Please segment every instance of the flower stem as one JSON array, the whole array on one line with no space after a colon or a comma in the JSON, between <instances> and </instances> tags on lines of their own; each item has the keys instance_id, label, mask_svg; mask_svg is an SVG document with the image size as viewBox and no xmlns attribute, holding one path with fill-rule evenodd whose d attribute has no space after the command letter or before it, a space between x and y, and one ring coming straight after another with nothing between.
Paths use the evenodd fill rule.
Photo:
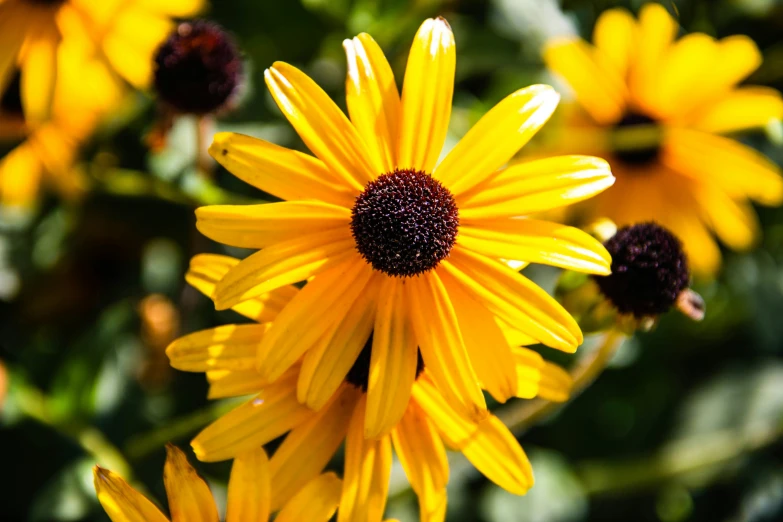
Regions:
<instances>
[{"instance_id":1,"label":"flower stem","mask_svg":"<svg viewBox=\"0 0 783 522\"><path fill-rule=\"evenodd\" d=\"M605 335L600 346L583 359L578 362L570 372L573 382L570 399L571 402L585 389L590 386L605 369L626 336L615 330L609 330ZM563 404L535 398L533 401L525 402L498 412L498 416L509 428L515 435L519 435L564 405Z\"/></svg>"}]
</instances>

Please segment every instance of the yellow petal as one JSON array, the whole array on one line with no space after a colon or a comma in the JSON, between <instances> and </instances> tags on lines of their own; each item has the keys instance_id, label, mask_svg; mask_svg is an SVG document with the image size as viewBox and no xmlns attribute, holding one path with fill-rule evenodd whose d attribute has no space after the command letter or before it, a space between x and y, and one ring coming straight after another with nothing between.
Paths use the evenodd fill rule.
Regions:
<instances>
[{"instance_id":1,"label":"yellow petal","mask_svg":"<svg viewBox=\"0 0 783 522\"><path fill-rule=\"evenodd\" d=\"M320 87L304 73L291 65L281 62L276 63L264 72L267 85L278 105L309 149L324 162L331 172L339 176L345 186L359 190L382 171L382 166L376 164L368 153L360 135L343 113Z\"/></svg>"},{"instance_id":2,"label":"yellow petal","mask_svg":"<svg viewBox=\"0 0 783 522\"><path fill-rule=\"evenodd\" d=\"M328 333L332 334L337 326L365 288L372 274L368 265L358 257L354 260L343 264L326 273L321 274L308 283L305 287L280 314L262 341L258 353L257 370L271 382L276 379Z\"/></svg>"},{"instance_id":3,"label":"yellow petal","mask_svg":"<svg viewBox=\"0 0 783 522\"><path fill-rule=\"evenodd\" d=\"M328 522L335 512L340 502L342 484L340 480L335 474L330 472L322 475L311 481L292 498L283 508L274 520L277 522Z\"/></svg>"},{"instance_id":4,"label":"yellow petal","mask_svg":"<svg viewBox=\"0 0 783 522\"><path fill-rule=\"evenodd\" d=\"M692 127L706 132L717 133L724 133L737 132L757 128L762 128L775 121L783 119L783 100L780 93L774 89L762 87L741 87L731 91L722 98L706 107L691 118Z\"/></svg>"},{"instance_id":5,"label":"yellow petal","mask_svg":"<svg viewBox=\"0 0 783 522\"><path fill-rule=\"evenodd\" d=\"M419 518L420 522L445 522L447 509L447 492L445 488L423 496L419 494Z\"/></svg>"},{"instance_id":6,"label":"yellow petal","mask_svg":"<svg viewBox=\"0 0 783 522\"><path fill-rule=\"evenodd\" d=\"M361 393L350 385L344 385L331 402L305 422L291 431L272 456L270 463L273 505L272 510L277 510L308 482L317 476L329 462L336 452L344 439L353 413Z\"/></svg>"},{"instance_id":7,"label":"yellow petal","mask_svg":"<svg viewBox=\"0 0 783 522\"><path fill-rule=\"evenodd\" d=\"M471 418L481 419L487 415L486 403L476 375L471 365L451 299L445 286L438 275L433 271L415 279L411 278L407 282L409 315L424 362L440 388L451 403Z\"/></svg>"},{"instance_id":8,"label":"yellow petal","mask_svg":"<svg viewBox=\"0 0 783 522\"><path fill-rule=\"evenodd\" d=\"M457 199L461 219L508 217L522 216L557 208L590 198L611 186L615 181L608 163L601 159L588 156L563 156L530 161L512 165Z\"/></svg>"},{"instance_id":9,"label":"yellow petal","mask_svg":"<svg viewBox=\"0 0 783 522\"><path fill-rule=\"evenodd\" d=\"M415 401L411 401L405 414L391 433L395 451L413 489L419 497L422 512L432 512L438 508L440 497L439 492L445 490L449 477L449 466L443 442L419 405Z\"/></svg>"},{"instance_id":10,"label":"yellow petal","mask_svg":"<svg viewBox=\"0 0 783 522\"><path fill-rule=\"evenodd\" d=\"M344 207L313 201L297 201L250 205L216 205L203 207L196 209L197 227L201 233L213 240L230 246L259 249L281 243L293 237L317 233L325 234L337 229L348 230L351 218L351 211Z\"/></svg>"},{"instance_id":11,"label":"yellow petal","mask_svg":"<svg viewBox=\"0 0 783 522\"><path fill-rule=\"evenodd\" d=\"M38 193L43 172L43 167L35 150L31 147L29 142L24 142L15 148L0 160L0 200L4 205L12 207L29 207L34 204Z\"/></svg>"},{"instance_id":12,"label":"yellow petal","mask_svg":"<svg viewBox=\"0 0 783 522\"><path fill-rule=\"evenodd\" d=\"M292 370L273 383L267 386L259 395L223 416L200 432L190 444L199 460L211 462L229 459L267 443L280 436L309 419L312 415L311 411L296 400L295 386L298 371Z\"/></svg>"},{"instance_id":13,"label":"yellow petal","mask_svg":"<svg viewBox=\"0 0 783 522\"><path fill-rule=\"evenodd\" d=\"M751 205L744 201L739 201L730 197L724 192L710 184L704 183L698 189L696 198L700 205L707 221L721 241L734 250L743 250L751 247L760 234L760 228L756 214Z\"/></svg>"},{"instance_id":14,"label":"yellow petal","mask_svg":"<svg viewBox=\"0 0 783 522\"><path fill-rule=\"evenodd\" d=\"M192 258L185 278L188 283L207 296L212 298L217 284L232 268L239 264L240 260L227 256L212 254L199 254ZM294 285L283 286L254 298L235 305L232 309L242 315L261 323L273 320L278 314L299 291Z\"/></svg>"},{"instance_id":15,"label":"yellow petal","mask_svg":"<svg viewBox=\"0 0 783 522\"><path fill-rule=\"evenodd\" d=\"M379 303L373 331L373 341L369 372L367 396L367 410L365 416L365 437L370 438L377 438L388 433L401 418L408 406L412 386L416 376L418 350L415 336L408 321L403 284L401 280L391 277L385 277L379 292Z\"/></svg>"},{"instance_id":16,"label":"yellow petal","mask_svg":"<svg viewBox=\"0 0 783 522\"><path fill-rule=\"evenodd\" d=\"M583 339L579 326L569 313L547 293L528 279L499 262L468 251L456 245L452 252L449 260L440 263L444 270L460 283L465 291L500 319L510 324L544 344L570 353L574 352Z\"/></svg>"},{"instance_id":17,"label":"yellow petal","mask_svg":"<svg viewBox=\"0 0 783 522\"><path fill-rule=\"evenodd\" d=\"M254 394L259 392L267 383L254 368L252 371L237 371L217 370L207 371L207 377L209 384L208 399L213 399L231 397Z\"/></svg>"},{"instance_id":18,"label":"yellow petal","mask_svg":"<svg viewBox=\"0 0 783 522\"><path fill-rule=\"evenodd\" d=\"M108 31L103 41L103 51L116 71L137 88L143 88L149 84L152 78L153 55L160 44L169 35L173 24L169 18L160 14L154 14L131 4L111 14L111 31Z\"/></svg>"},{"instance_id":19,"label":"yellow petal","mask_svg":"<svg viewBox=\"0 0 783 522\"><path fill-rule=\"evenodd\" d=\"M616 69L621 77L625 78L630 64L633 58L637 35L637 29L636 22L632 15L624 8L614 8L603 11L596 22L593 35L593 41L596 48Z\"/></svg>"},{"instance_id":20,"label":"yellow petal","mask_svg":"<svg viewBox=\"0 0 783 522\"><path fill-rule=\"evenodd\" d=\"M340 503L341 508L338 513L338 522L376 522L382 519L386 504L392 460L390 437L385 437L375 440L364 438L364 416L366 404L363 396L356 407L348 429L345 448L344 481Z\"/></svg>"},{"instance_id":21,"label":"yellow petal","mask_svg":"<svg viewBox=\"0 0 783 522\"><path fill-rule=\"evenodd\" d=\"M450 119L456 59L456 49L453 34L445 18L427 19L420 27L413 42L408 59L402 93L402 110L397 160L399 168L412 168L432 173L444 144Z\"/></svg>"},{"instance_id":22,"label":"yellow petal","mask_svg":"<svg viewBox=\"0 0 783 522\"><path fill-rule=\"evenodd\" d=\"M196 472L194 468L190 465L184 453L169 443L166 447L167 456L164 468L164 480L172 522L218 522L219 518L216 506L208 485Z\"/></svg>"},{"instance_id":23,"label":"yellow petal","mask_svg":"<svg viewBox=\"0 0 783 522\"><path fill-rule=\"evenodd\" d=\"M532 263L541 263L581 272L604 275L611 273L611 257L601 243L588 234L578 229L551 222L529 219L516 219L502 218L484 220L478 219L460 223L459 244L472 251L489 257L522 260Z\"/></svg>"},{"instance_id":24,"label":"yellow petal","mask_svg":"<svg viewBox=\"0 0 783 522\"><path fill-rule=\"evenodd\" d=\"M548 67L566 80L580 104L598 123L609 124L620 120L625 107L625 85L618 71L606 66L596 59L596 49L577 37L569 37L554 40L546 45L543 56Z\"/></svg>"},{"instance_id":25,"label":"yellow petal","mask_svg":"<svg viewBox=\"0 0 783 522\"><path fill-rule=\"evenodd\" d=\"M266 141L236 133L222 132L215 135L213 142L209 148L209 152L215 160L240 179L268 193L285 200L303 200L312 199L350 207L359 187L347 187L337 176L333 175L323 162L309 155L275 145Z\"/></svg>"},{"instance_id":26,"label":"yellow petal","mask_svg":"<svg viewBox=\"0 0 783 522\"><path fill-rule=\"evenodd\" d=\"M495 319L503 334L510 346L524 346L538 343L535 339L508 324L496 317Z\"/></svg>"},{"instance_id":27,"label":"yellow petal","mask_svg":"<svg viewBox=\"0 0 783 522\"><path fill-rule=\"evenodd\" d=\"M444 270L440 275L448 290L471 363L482 388L486 390L499 402L503 403L516 394L516 371L510 348L502 332L487 309L464 292L459 284Z\"/></svg>"},{"instance_id":28,"label":"yellow petal","mask_svg":"<svg viewBox=\"0 0 783 522\"><path fill-rule=\"evenodd\" d=\"M346 227L325 232L298 236L264 249L250 256L231 269L217 285L215 289L214 298L216 308L221 310L230 308L244 301L258 297L277 288L293 283L303 281L338 264L355 252L355 243L350 234L350 228Z\"/></svg>"},{"instance_id":29,"label":"yellow petal","mask_svg":"<svg viewBox=\"0 0 783 522\"><path fill-rule=\"evenodd\" d=\"M51 113L57 70L57 51L61 38L53 20L40 20L38 26L33 34L29 36L25 43L21 77L20 92L25 117L29 122L40 123L48 119Z\"/></svg>"},{"instance_id":30,"label":"yellow petal","mask_svg":"<svg viewBox=\"0 0 783 522\"><path fill-rule=\"evenodd\" d=\"M541 380L539 384L538 396L543 399L555 402L563 402L569 399L573 385L573 379L565 369L547 361L541 371Z\"/></svg>"},{"instance_id":31,"label":"yellow petal","mask_svg":"<svg viewBox=\"0 0 783 522\"><path fill-rule=\"evenodd\" d=\"M370 154L374 156L385 172L392 172L397 164L396 159L398 131L400 116L400 98L391 68L378 44L365 32L350 40L345 40L343 44L347 59L346 96L347 105L351 120L364 141Z\"/></svg>"},{"instance_id":32,"label":"yellow petal","mask_svg":"<svg viewBox=\"0 0 783 522\"><path fill-rule=\"evenodd\" d=\"M639 14L639 22L638 45L629 75L629 82L631 95L636 104L654 110L654 105L649 103L656 91L660 62L663 55L669 47L674 39L678 30L677 23L662 5L655 3L647 3L642 8Z\"/></svg>"},{"instance_id":33,"label":"yellow petal","mask_svg":"<svg viewBox=\"0 0 783 522\"><path fill-rule=\"evenodd\" d=\"M141 8L151 12L163 14L174 17L188 17L196 14L203 9L205 4L204 0L135 0L135 3Z\"/></svg>"},{"instance_id":34,"label":"yellow petal","mask_svg":"<svg viewBox=\"0 0 783 522\"><path fill-rule=\"evenodd\" d=\"M228 484L226 514L226 522L241 522L256 521L265 522L269 519L271 501L270 494L271 489L270 482L269 461L263 448L259 447L238 456L233 463Z\"/></svg>"},{"instance_id":35,"label":"yellow petal","mask_svg":"<svg viewBox=\"0 0 783 522\"><path fill-rule=\"evenodd\" d=\"M667 134L662 157L663 163L676 172L699 180L703 182L710 180L723 188L733 197L747 197L765 205L777 205L783 201L783 181L778 167L758 152L731 139L702 132L683 129L670 129Z\"/></svg>"},{"instance_id":36,"label":"yellow petal","mask_svg":"<svg viewBox=\"0 0 783 522\"><path fill-rule=\"evenodd\" d=\"M249 325L226 325L198 332L181 337L167 347L166 352L172 366L182 371L197 372L219 369L239 371L254 369L257 356L257 349L268 327L267 325L247 324Z\"/></svg>"},{"instance_id":37,"label":"yellow petal","mask_svg":"<svg viewBox=\"0 0 783 522\"><path fill-rule=\"evenodd\" d=\"M524 347L513 347L512 351L517 377L517 384L516 397L520 398L529 399L535 398L541 391L540 386L543 368L547 364L539 353Z\"/></svg>"},{"instance_id":38,"label":"yellow petal","mask_svg":"<svg viewBox=\"0 0 783 522\"><path fill-rule=\"evenodd\" d=\"M97 466L93 468L95 490L99 501L112 522L168 522L168 520L155 505L140 493L134 489L123 479L119 475Z\"/></svg>"},{"instance_id":39,"label":"yellow petal","mask_svg":"<svg viewBox=\"0 0 783 522\"><path fill-rule=\"evenodd\" d=\"M444 399L429 379L419 377L413 391L414 400L422 407L427 416L450 446L462 452L486 477L505 489L515 494L524 494L533 484L532 468L525 454L514 437L496 416L492 415L477 423L459 415Z\"/></svg>"},{"instance_id":40,"label":"yellow petal","mask_svg":"<svg viewBox=\"0 0 783 522\"><path fill-rule=\"evenodd\" d=\"M434 175L457 196L473 187L484 180L509 161L516 152L525 145L548 120L557 106L560 97L552 87L544 85L533 85L519 90L508 96L482 117L460 141L437 168Z\"/></svg>"},{"instance_id":41,"label":"yellow petal","mask_svg":"<svg viewBox=\"0 0 783 522\"><path fill-rule=\"evenodd\" d=\"M336 329L331 333L322 336L322 340L306 353L302 363L297 392L299 401L316 410L320 409L332 396L342 383L368 340L373 330L379 277L373 277L353 303L339 324L335 323Z\"/></svg>"}]
</instances>

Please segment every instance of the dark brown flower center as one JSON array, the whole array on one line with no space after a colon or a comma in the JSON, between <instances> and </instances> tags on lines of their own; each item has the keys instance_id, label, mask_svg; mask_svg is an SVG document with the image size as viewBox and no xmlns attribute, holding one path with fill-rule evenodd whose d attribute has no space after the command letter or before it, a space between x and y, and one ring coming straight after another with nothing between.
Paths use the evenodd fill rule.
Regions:
<instances>
[{"instance_id":1,"label":"dark brown flower center","mask_svg":"<svg viewBox=\"0 0 783 522\"><path fill-rule=\"evenodd\" d=\"M374 268L391 276L409 277L423 273L436 267L440 261L448 256L455 242L459 223L458 211L454 197L448 189L430 175L413 169L403 169L384 174L368 184L358 197L352 210L351 228L357 249L364 259Z\"/></svg>"},{"instance_id":2,"label":"dark brown flower center","mask_svg":"<svg viewBox=\"0 0 783 522\"><path fill-rule=\"evenodd\" d=\"M675 303L680 293L688 287L689 273L686 257L679 239L666 229L654 223L646 223L622 228L604 244L612 257L611 276L594 276L601 291L616 307L620 312L632 314L638 318L662 314L670 309Z\"/></svg>"},{"instance_id":3,"label":"dark brown flower center","mask_svg":"<svg viewBox=\"0 0 783 522\"><path fill-rule=\"evenodd\" d=\"M242 70L241 58L232 40L226 32L216 24L204 21L194 21L180 24L158 50L155 59L155 87L161 99L175 109L183 113L204 114L212 112L222 107L235 92L241 80Z\"/></svg>"},{"instance_id":4,"label":"dark brown flower center","mask_svg":"<svg viewBox=\"0 0 783 522\"><path fill-rule=\"evenodd\" d=\"M611 140L611 145L615 157L622 162L634 166L640 166L651 163L658 159L660 151L659 132L656 120L646 115L630 111L615 125Z\"/></svg>"}]
</instances>

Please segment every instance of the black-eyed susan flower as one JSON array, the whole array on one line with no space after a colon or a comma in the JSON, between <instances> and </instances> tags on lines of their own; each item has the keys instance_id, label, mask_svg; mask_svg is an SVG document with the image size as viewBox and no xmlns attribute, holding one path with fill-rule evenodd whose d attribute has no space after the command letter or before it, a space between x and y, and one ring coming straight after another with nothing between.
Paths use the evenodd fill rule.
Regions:
<instances>
[{"instance_id":1,"label":"black-eyed susan flower","mask_svg":"<svg viewBox=\"0 0 783 522\"><path fill-rule=\"evenodd\" d=\"M49 118L57 77L58 54L61 43L70 40L105 58L109 66L136 87L147 86L151 78L153 53L172 28L171 16L191 16L203 6L203 0L133 0L122 2L98 2L90 0L4 0L0 5L0 92L4 92L18 70L20 77L21 102L26 122L39 123ZM83 90L97 93L97 88L84 82Z\"/></svg>"},{"instance_id":2,"label":"black-eyed susan flower","mask_svg":"<svg viewBox=\"0 0 783 522\"><path fill-rule=\"evenodd\" d=\"M225 522L263 522L268 521L274 502L269 461L263 449L257 448L236 458L233 463L228 485ZM164 468L164 479L171 522L219 522L217 507L207 484L190 464L185 454L173 445L168 445L166 462ZM99 501L113 522L165 522L170 521L154 503L132 487L120 476L97 465L94 469L94 484ZM275 519L279 522L326 522L333 516L340 498L341 482L332 472L311 478L290 499L280 510Z\"/></svg>"},{"instance_id":3,"label":"black-eyed susan flower","mask_svg":"<svg viewBox=\"0 0 783 522\"><path fill-rule=\"evenodd\" d=\"M679 26L662 5L652 3L643 6L637 22L625 9L609 9L598 18L591 45L576 37L560 38L549 43L544 54L547 65L571 86L579 105L564 115L567 126L557 151L598 154L609 159L618 182L612 189L579 208L588 219L608 217L620 226L654 220L669 228L683 240L695 273L712 274L720 265L720 253L712 234L734 250L750 247L758 233L757 218L748 200L772 206L783 202L783 184L778 167L756 151L724 135L761 127L783 116L783 103L779 92L769 88L737 85L759 66L762 58L753 40L744 36L733 36L719 40L698 32L675 40Z\"/></svg>"},{"instance_id":4,"label":"black-eyed susan flower","mask_svg":"<svg viewBox=\"0 0 783 522\"><path fill-rule=\"evenodd\" d=\"M22 141L0 160L0 203L7 207L26 208L33 206L43 185L55 190L64 198L73 198L82 193L86 186L86 180L76 161L79 149L93 132L103 117L122 101L122 90L120 85L101 61L84 52L83 47L72 41L66 41L59 47L58 56L59 79L55 88L52 113L49 119L35 126L20 126L16 128ZM0 113L0 126L9 130L15 120L21 113L18 85L4 97L4 113ZM85 89L85 84L89 84L93 88Z\"/></svg>"},{"instance_id":5,"label":"black-eyed susan flower","mask_svg":"<svg viewBox=\"0 0 783 522\"><path fill-rule=\"evenodd\" d=\"M324 468L344 440L345 446L344 484L338 522L380 522L385 507L393 448L419 498L422 520L443 520L446 504L445 490L449 475L445 447L460 451L487 477L513 493L524 494L534 481L526 455L510 431L492 414L478 421L453 408L439 391L417 350L411 396L404 405L401 417L388 433L372 440L365 437L366 419L384 414L369 405L368 389L374 377L372 363L377 347L372 338L366 340L337 387L317 412L309 408L297 399L303 373L314 371L305 355L271 384L255 369L258 349L271 330L270 323L302 293L296 287L287 285L235 305L233 309L260 324L227 325L188 335L172 343L166 351L174 367L184 371L205 372L210 382L210 398L217 398L256 394L253 398L208 426L191 443L198 458L209 462L233 458L286 434L285 439L270 459L274 501L283 503ZM540 355L527 348L509 348L514 379L512 395L524 398L541 397L558 402L568 398L571 381L565 370L544 361ZM206 295L213 296L216 285L239 261L231 257L202 254L193 258L186 280ZM486 345L507 344L493 328L470 330L471 335L481 335ZM460 318L484 327L491 317L474 304L470 310L475 316L460 314ZM340 343L353 343L350 330L340 332ZM484 364L498 364L486 358Z\"/></svg>"},{"instance_id":6,"label":"black-eyed susan flower","mask_svg":"<svg viewBox=\"0 0 783 522\"><path fill-rule=\"evenodd\" d=\"M365 435L372 438L388 433L405 413L417 372L419 352L428 375L454 410L475 422L488 417L481 385L499 397L513 397L518 383L514 355L503 338L504 332L516 336L520 344L540 343L573 353L583 337L573 318L543 290L500 260L543 263L585 272L608 274L610 258L600 243L580 230L520 216L584 200L614 183L606 161L584 156L556 157L513 167L502 168L548 119L560 99L551 87L539 85L517 90L486 114L439 164L450 116L456 55L452 32L444 19L430 19L423 23L413 42L400 98L390 66L378 45L366 33L344 43L348 58L347 99L350 120L308 76L290 65L276 62L264 75L276 103L316 157L289 150L258 139L231 133L218 134L209 150L213 157L238 177L286 201L254 206L214 206L197 209L197 226L206 236L229 245L261 249L229 270L214 292L216 308L227 309L294 282L310 281L279 314L261 342L256 362L262 380L273 383L302 359L296 398L305 405L319 410L335 395L367 343L371 341Z\"/></svg>"}]
</instances>

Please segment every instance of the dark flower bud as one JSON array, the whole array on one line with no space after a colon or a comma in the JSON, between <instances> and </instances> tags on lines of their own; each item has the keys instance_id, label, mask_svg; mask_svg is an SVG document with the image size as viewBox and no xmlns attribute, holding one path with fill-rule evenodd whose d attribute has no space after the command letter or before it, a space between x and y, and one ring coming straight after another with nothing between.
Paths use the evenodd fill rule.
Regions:
<instances>
[{"instance_id":1,"label":"dark flower bud","mask_svg":"<svg viewBox=\"0 0 783 522\"><path fill-rule=\"evenodd\" d=\"M158 50L155 59L154 84L160 99L179 113L206 114L222 109L236 92L242 78L242 62L238 51L231 37L220 27L214 23L203 21L181 23Z\"/></svg>"}]
</instances>

